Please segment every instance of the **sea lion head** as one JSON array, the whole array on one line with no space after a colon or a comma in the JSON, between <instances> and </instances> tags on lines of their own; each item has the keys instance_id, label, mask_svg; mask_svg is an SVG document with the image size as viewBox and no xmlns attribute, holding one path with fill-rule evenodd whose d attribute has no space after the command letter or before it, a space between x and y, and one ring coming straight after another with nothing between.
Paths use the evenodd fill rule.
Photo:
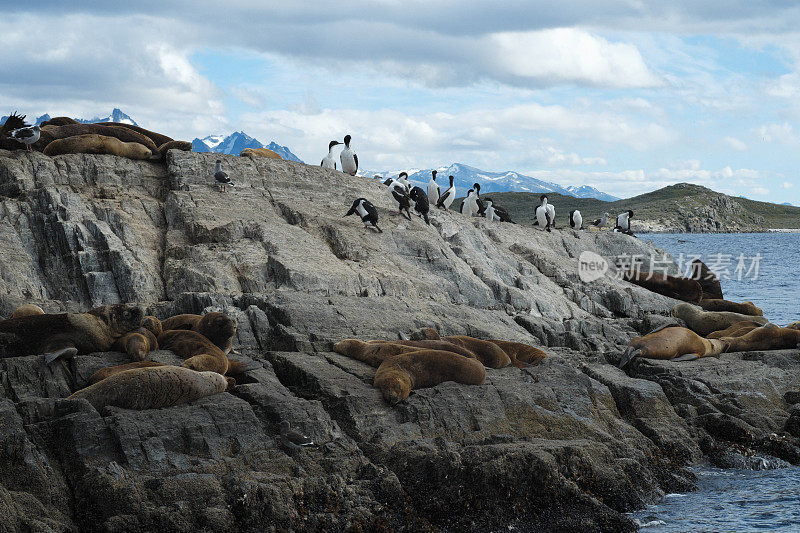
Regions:
<instances>
[{"instance_id":1,"label":"sea lion head","mask_svg":"<svg viewBox=\"0 0 800 533\"><path fill-rule=\"evenodd\" d=\"M381 384L382 392L385 399L389 404L394 405L407 398L412 388L412 384L408 372L396 372L390 377L385 378Z\"/></svg>"},{"instance_id":2,"label":"sea lion head","mask_svg":"<svg viewBox=\"0 0 800 533\"><path fill-rule=\"evenodd\" d=\"M357 339L345 339L336 343L333 348L334 351L342 355L350 356L362 353L365 347L366 343Z\"/></svg>"},{"instance_id":3,"label":"sea lion head","mask_svg":"<svg viewBox=\"0 0 800 533\"><path fill-rule=\"evenodd\" d=\"M237 321L224 313L216 312L210 312L203 316L198 325L196 331L199 331L221 349L226 350L232 346L232 340L236 333L238 328Z\"/></svg>"},{"instance_id":4,"label":"sea lion head","mask_svg":"<svg viewBox=\"0 0 800 533\"><path fill-rule=\"evenodd\" d=\"M679 303L673 307L670 311L670 315L674 317L684 319L697 313L697 308L691 304L685 303Z\"/></svg>"},{"instance_id":5,"label":"sea lion head","mask_svg":"<svg viewBox=\"0 0 800 533\"><path fill-rule=\"evenodd\" d=\"M152 332L156 337L160 336L163 332L163 328L160 320L153 316L145 316L142 320L140 326Z\"/></svg>"},{"instance_id":6,"label":"sea lion head","mask_svg":"<svg viewBox=\"0 0 800 533\"><path fill-rule=\"evenodd\" d=\"M225 378L227 385L226 390L230 392L231 391L235 390L236 386L236 380L232 377L225 377Z\"/></svg>"},{"instance_id":7,"label":"sea lion head","mask_svg":"<svg viewBox=\"0 0 800 533\"><path fill-rule=\"evenodd\" d=\"M88 313L98 317L107 324L110 330L120 336L136 329L139 327L145 314L145 310L143 306L132 304L113 304L92 309Z\"/></svg>"}]
</instances>

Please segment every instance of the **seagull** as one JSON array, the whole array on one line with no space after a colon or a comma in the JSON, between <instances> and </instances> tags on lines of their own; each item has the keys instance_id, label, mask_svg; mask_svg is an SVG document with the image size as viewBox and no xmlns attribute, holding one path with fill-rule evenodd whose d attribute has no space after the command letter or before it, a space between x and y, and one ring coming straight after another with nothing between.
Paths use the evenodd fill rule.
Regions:
<instances>
[{"instance_id":1,"label":"seagull","mask_svg":"<svg viewBox=\"0 0 800 533\"><path fill-rule=\"evenodd\" d=\"M336 170L337 168L336 162L333 156L332 151L334 146L341 144L343 144L339 142L334 140L329 142L329 151L326 157L323 158L320 167L327 168Z\"/></svg>"},{"instance_id":2,"label":"seagull","mask_svg":"<svg viewBox=\"0 0 800 533\"><path fill-rule=\"evenodd\" d=\"M19 128L12 131L8 134L8 137L26 145L27 151L32 152L31 145L37 142L40 138L41 131L39 125L34 125L36 126Z\"/></svg>"},{"instance_id":3,"label":"seagull","mask_svg":"<svg viewBox=\"0 0 800 533\"><path fill-rule=\"evenodd\" d=\"M602 218L598 219L591 223L591 225L596 227L599 229L606 226L608 222L608 219L610 216L608 212L605 212Z\"/></svg>"},{"instance_id":4,"label":"seagull","mask_svg":"<svg viewBox=\"0 0 800 533\"><path fill-rule=\"evenodd\" d=\"M295 430L291 429L289 421L282 421L280 424L280 438L283 445L291 449L298 449L304 447L316 446L311 438Z\"/></svg>"},{"instance_id":5,"label":"seagull","mask_svg":"<svg viewBox=\"0 0 800 533\"><path fill-rule=\"evenodd\" d=\"M214 177L217 184L219 188L219 192L226 192L228 186L235 187L235 184L231 180L227 173L221 170L221 160L216 160L215 170Z\"/></svg>"}]
</instances>

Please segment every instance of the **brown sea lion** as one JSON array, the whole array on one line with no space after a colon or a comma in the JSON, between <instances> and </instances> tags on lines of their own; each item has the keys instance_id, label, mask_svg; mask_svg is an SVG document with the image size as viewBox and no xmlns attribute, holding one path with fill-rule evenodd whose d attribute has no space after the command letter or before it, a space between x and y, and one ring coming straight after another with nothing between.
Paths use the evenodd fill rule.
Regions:
<instances>
[{"instance_id":1,"label":"brown sea lion","mask_svg":"<svg viewBox=\"0 0 800 533\"><path fill-rule=\"evenodd\" d=\"M157 145L148 137L130 129L113 126L97 124L69 124L69 125L49 127L42 131L39 141L32 146L33 148L41 151L53 141L76 136L92 134L115 138L122 142L137 143L146 147L151 153L157 149Z\"/></svg>"},{"instance_id":2,"label":"brown sea lion","mask_svg":"<svg viewBox=\"0 0 800 533\"><path fill-rule=\"evenodd\" d=\"M151 315L149 315L142 318L141 327L149 329L157 338L163 331L163 327L159 319Z\"/></svg>"},{"instance_id":3,"label":"brown sea lion","mask_svg":"<svg viewBox=\"0 0 800 533\"><path fill-rule=\"evenodd\" d=\"M203 335L195 331L187 330L171 330L163 332L157 339L161 348L170 350L186 360L181 366L199 371L213 371L222 374L238 374L261 367L257 364L250 364L230 359L223 351Z\"/></svg>"},{"instance_id":4,"label":"brown sea lion","mask_svg":"<svg viewBox=\"0 0 800 533\"><path fill-rule=\"evenodd\" d=\"M381 389L384 398L393 405L407 398L413 389L431 387L446 381L451 381L471 385L479 385L485 383L486 371L482 363L475 359L464 357L453 352L432 350L421 350L406 354L403 354L388 358L379 366L374 377L373 386Z\"/></svg>"},{"instance_id":5,"label":"brown sea lion","mask_svg":"<svg viewBox=\"0 0 800 533\"><path fill-rule=\"evenodd\" d=\"M273 151L265 148L245 148L240 152L240 156L249 157L251 158L262 157L277 159L283 159L280 155Z\"/></svg>"},{"instance_id":6,"label":"brown sea lion","mask_svg":"<svg viewBox=\"0 0 800 533\"><path fill-rule=\"evenodd\" d=\"M124 128L133 131L151 139L155 147L158 147L166 143L172 142L173 139L165 135L142 128L131 124L108 122L101 123L95 123L104 126L108 126Z\"/></svg>"},{"instance_id":7,"label":"brown sea lion","mask_svg":"<svg viewBox=\"0 0 800 533\"><path fill-rule=\"evenodd\" d=\"M466 357L477 358L475 353L463 347L463 346L442 340L405 340L391 341L375 340L367 342L369 343L392 343L422 349L440 350L445 351L450 351Z\"/></svg>"},{"instance_id":8,"label":"brown sea lion","mask_svg":"<svg viewBox=\"0 0 800 533\"><path fill-rule=\"evenodd\" d=\"M44 155L53 156L67 154L85 153L90 154L105 154L141 160L148 159L152 156L152 151L140 143L124 142L112 137L94 134L85 134L55 140L48 144L43 151Z\"/></svg>"},{"instance_id":9,"label":"brown sea lion","mask_svg":"<svg viewBox=\"0 0 800 533\"><path fill-rule=\"evenodd\" d=\"M335 344L333 348L335 352L363 362L377 368L387 358L402 354L411 353L419 350L419 348L397 344L392 342L380 343L370 343L355 339L345 339Z\"/></svg>"},{"instance_id":10,"label":"brown sea lion","mask_svg":"<svg viewBox=\"0 0 800 533\"><path fill-rule=\"evenodd\" d=\"M800 321L795 321L797 322L790 323L790 324L786 326L786 328L791 329L795 329L800 330Z\"/></svg>"},{"instance_id":11,"label":"brown sea lion","mask_svg":"<svg viewBox=\"0 0 800 533\"><path fill-rule=\"evenodd\" d=\"M40 306L33 304L25 304L20 306L11 314L10 318L17 318L29 316L41 315L46 314Z\"/></svg>"},{"instance_id":12,"label":"brown sea lion","mask_svg":"<svg viewBox=\"0 0 800 533\"><path fill-rule=\"evenodd\" d=\"M759 308L749 301L739 303L721 299L708 299L704 298L698 304L701 308L707 311L725 311L738 313L746 315L757 316L763 316L763 311Z\"/></svg>"},{"instance_id":13,"label":"brown sea lion","mask_svg":"<svg viewBox=\"0 0 800 533\"><path fill-rule=\"evenodd\" d=\"M60 357L102 351L108 351L116 340L128 332L139 327L144 313L141 306L116 304L96 308L84 313L69 313L34 315L0 321L0 357L6 357L35 354L45 354L45 359L48 364Z\"/></svg>"},{"instance_id":14,"label":"brown sea lion","mask_svg":"<svg viewBox=\"0 0 800 533\"><path fill-rule=\"evenodd\" d=\"M228 387L228 380L223 376L214 372L198 372L185 368L166 365L149 368L138 368L120 372L78 391L71 395L69 399L85 398L98 410L108 406L139 410L169 407L192 401L207 396L224 392Z\"/></svg>"},{"instance_id":15,"label":"brown sea lion","mask_svg":"<svg viewBox=\"0 0 800 533\"><path fill-rule=\"evenodd\" d=\"M224 313L216 312L210 312L204 315L188 314L176 315L168 318L161 322L164 331L171 330L191 330L200 333L210 340L226 354L231 352L233 340L238 328L237 321Z\"/></svg>"},{"instance_id":16,"label":"brown sea lion","mask_svg":"<svg viewBox=\"0 0 800 533\"><path fill-rule=\"evenodd\" d=\"M157 350L159 347L156 335L149 329L144 327L140 327L135 330L124 335L117 340L111 347L112 350L124 352L134 361L144 361L148 353Z\"/></svg>"},{"instance_id":17,"label":"brown sea lion","mask_svg":"<svg viewBox=\"0 0 800 533\"><path fill-rule=\"evenodd\" d=\"M768 322L767 318L722 311L717 312L705 311L694 305L686 303L680 303L673 307L670 312L671 316L682 319L690 329L702 336L706 336L716 331L725 329L738 322L749 321L755 322L762 325Z\"/></svg>"},{"instance_id":18,"label":"brown sea lion","mask_svg":"<svg viewBox=\"0 0 800 533\"><path fill-rule=\"evenodd\" d=\"M166 142L158 146L157 150L153 152L153 159L164 160L168 151L173 149L188 152L192 151L192 143L187 141L179 141L175 140Z\"/></svg>"},{"instance_id":19,"label":"brown sea lion","mask_svg":"<svg viewBox=\"0 0 800 533\"><path fill-rule=\"evenodd\" d=\"M641 357L655 359L679 361L691 360L702 357L717 356L725 351L726 343L720 340L711 340L705 339L690 329L677 326L668 326L643 336L631 340L620 360L619 367L623 368L635 357Z\"/></svg>"},{"instance_id":20,"label":"brown sea lion","mask_svg":"<svg viewBox=\"0 0 800 533\"><path fill-rule=\"evenodd\" d=\"M723 294L719 280L714 272L707 267L701 260L696 259L691 262L689 278L698 282L702 289L704 299L724 299Z\"/></svg>"},{"instance_id":21,"label":"brown sea lion","mask_svg":"<svg viewBox=\"0 0 800 533\"><path fill-rule=\"evenodd\" d=\"M477 359L487 367L492 368L501 368L511 364L511 359L507 353L495 343L484 340L462 335L447 336L443 340L459 345L475 353Z\"/></svg>"},{"instance_id":22,"label":"brown sea lion","mask_svg":"<svg viewBox=\"0 0 800 533\"><path fill-rule=\"evenodd\" d=\"M39 127L54 126L62 126L72 124L80 124L76 120L69 117L61 116L59 117L54 117L48 120L41 123Z\"/></svg>"},{"instance_id":23,"label":"brown sea lion","mask_svg":"<svg viewBox=\"0 0 800 533\"><path fill-rule=\"evenodd\" d=\"M491 342L499 346L508 355L511 360L512 364L518 368L522 368L540 363L547 355L544 351L529 345L522 343L491 339Z\"/></svg>"},{"instance_id":24,"label":"brown sea lion","mask_svg":"<svg viewBox=\"0 0 800 533\"><path fill-rule=\"evenodd\" d=\"M773 324L767 324L738 337L724 337L719 340L727 344L726 352L742 352L764 350L771 350L788 349L797 347L800 342L800 330L779 327Z\"/></svg>"},{"instance_id":25,"label":"brown sea lion","mask_svg":"<svg viewBox=\"0 0 800 533\"><path fill-rule=\"evenodd\" d=\"M702 297L702 289L700 284L696 281L685 278L671 276L658 272L645 272L637 270L628 270L623 273L622 279L656 293L669 297L685 301L694 302L698 302Z\"/></svg>"},{"instance_id":26,"label":"brown sea lion","mask_svg":"<svg viewBox=\"0 0 800 533\"><path fill-rule=\"evenodd\" d=\"M127 370L161 366L169 366L162 363L151 361L137 361L129 363L102 368L91 375L88 380L88 384L93 384L98 382L111 376Z\"/></svg>"},{"instance_id":27,"label":"brown sea lion","mask_svg":"<svg viewBox=\"0 0 800 533\"><path fill-rule=\"evenodd\" d=\"M738 322L723 330L716 331L709 334L706 338L713 339L719 339L723 337L738 337L750 332L754 329L761 327L763 325L756 322L750 321L744 321L742 322Z\"/></svg>"},{"instance_id":28,"label":"brown sea lion","mask_svg":"<svg viewBox=\"0 0 800 533\"><path fill-rule=\"evenodd\" d=\"M435 329L429 327L425 327L418 330L411 332L410 337L411 340L440 340L441 338L439 334Z\"/></svg>"}]
</instances>

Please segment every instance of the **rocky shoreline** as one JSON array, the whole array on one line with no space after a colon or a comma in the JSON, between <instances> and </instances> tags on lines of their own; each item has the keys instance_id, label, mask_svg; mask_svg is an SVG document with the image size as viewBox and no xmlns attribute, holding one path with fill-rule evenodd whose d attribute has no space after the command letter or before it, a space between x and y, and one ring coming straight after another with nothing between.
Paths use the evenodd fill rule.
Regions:
<instances>
[{"instance_id":1,"label":"rocky shoreline","mask_svg":"<svg viewBox=\"0 0 800 533\"><path fill-rule=\"evenodd\" d=\"M613 366L627 342L662 322L675 301L610 277L584 284L577 276L577 257L585 249L606 256L658 253L652 245L620 234L558 230L551 233L437 212L429 225L390 216L386 189L375 181L287 161L223 156L224 166L237 185L235 193L218 194L209 176L217 155L169 151L165 164L100 155L47 156L0 150L0 308L3 317L22 302L39 303L46 311L79 310L108 303L138 301L159 317L219 309L239 319L235 348L263 365L240 379L238 389L168 409L138 412L112 408L98 412L83 400L64 400L99 367L127 361L122 353L96 353L46 367L40 357L23 354L0 360L0 503L7 531L104 531L453 530L515 529L520 530L634 531L637 525L625 514L696 483L689 466L706 459L720 465L747 465L752 452L800 464L800 354L795 350L747 353L682 363L635 360L625 372ZM407 400L391 408L372 385L373 368L331 351L341 338L386 339L426 325L446 333L520 341L543 347L549 357L533 368L488 369L484 386L463 386L451 382L415 391ZM378 207L384 234L365 233L358 221L341 217L355 198L364 196ZM286 419L320 444L314 449L286 450L279 445L279 421ZM171 352L157 351L153 360L174 362Z\"/></svg>"}]
</instances>

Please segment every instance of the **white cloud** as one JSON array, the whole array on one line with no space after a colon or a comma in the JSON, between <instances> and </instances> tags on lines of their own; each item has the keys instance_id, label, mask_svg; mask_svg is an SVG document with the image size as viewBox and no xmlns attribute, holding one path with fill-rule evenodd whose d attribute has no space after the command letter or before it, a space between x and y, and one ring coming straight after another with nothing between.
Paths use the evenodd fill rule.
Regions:
<instances>
[{"instance_id":1,"label":"white cloud","mask_svg":"<svg viewBox=\"0 0 800 533\"><path fill-rule=\"evenodd\" d=\"M781 188L788 189L789 189L793 187L793 183L789 182L784 182L781 184Z\"/></svg>"},{"instance_id":2,"label":"white cloud","mask_svg":"<svg viewBox=\"0 0 800 533\"><path fill-rule=\"evenodd\" d=\"M740 140L736 138L732 137L725 137L724 140L730 147L738 151L744 151L748 149L747 144Z\"/></svg>"},{"instance_id":3,"label":"white cloud","mask_svg":"<svg viewBox=\"0 0 800 533\"><path fill-rule=\"evenodd\" d=\"M750 189L750 192L755 195L764 196L770 194L770 190L762 187L754 187Z\"/></svg>"}]
</instances>

